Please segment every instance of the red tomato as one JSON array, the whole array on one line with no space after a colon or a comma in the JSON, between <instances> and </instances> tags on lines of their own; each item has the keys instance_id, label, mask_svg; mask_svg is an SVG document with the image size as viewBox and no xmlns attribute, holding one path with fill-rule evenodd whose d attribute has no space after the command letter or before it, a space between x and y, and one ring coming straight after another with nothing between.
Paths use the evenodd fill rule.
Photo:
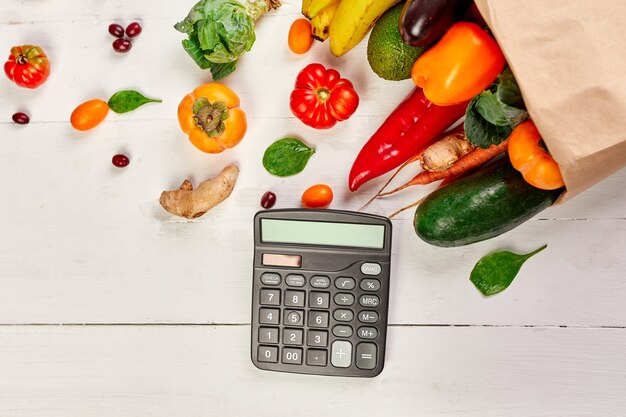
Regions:
<instances>
[{"instance_id":1,"label":"red tomato","mask_svg":"<svg viewBox=\"0 0 626 417\"><path fill-rule=\"evenodd\" d=\"M290 101L290 107L293 114L308 126L319 129L325 129L334 126L336 122L348 119L357 109L359 102L359 98L352 84L349 80L341 78L339 72L333 69L327 69L319 63L313 63L304 68L297 76L294 89L291 94Z\"/></svg>"},{"instance_id":2,"label":"red tomato","mask_svg":"<svg viewBox=\"0 0 626 417\"><path fill-rule=\"evenodd\" d=\"M11 48L10 56L4 66L5 73L11 81L15 82L18 86L28 88L36 88L45 82L49 75L50 71L50 64L46 55L40 47L29 45L24 45Z\"/></svg>"},{"instance_id":3,"label":"red tomato","mask_svg":"<svg viewBox=\"0 0 626 417\"><path fill-rule=\"evenodd\" d=\"M325 208L332 202L333 198L333 194L332 189L328 186L324 184L317 184L310 187L303 193L301 201L303 207L308 208Z\"/></svg>"}]
</instances>

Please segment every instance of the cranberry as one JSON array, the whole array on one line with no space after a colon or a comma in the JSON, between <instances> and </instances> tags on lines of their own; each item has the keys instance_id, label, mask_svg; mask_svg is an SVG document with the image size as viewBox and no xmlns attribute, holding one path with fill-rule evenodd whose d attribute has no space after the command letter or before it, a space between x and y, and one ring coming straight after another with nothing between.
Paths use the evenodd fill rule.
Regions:
<instances>
[{"instance_id":1,"label":"cranberry","mask_svg":"<svg viewBox=\"0 0 626 417\"><path fill-rule=\"evenodd\" d=\"M18 112L14 114L13 113L12 119L15 123L24 125L29 123L30 120L28 115L22 112Z\"/></svg>"},{"instance_id":2,"label":"cranberry","mask_svg":"<svg viewBox=\"0 0 626 417\"><path fill-rule=\"evenodd\" d=\"M126 34L128 37L133 38L137 36L142 32L142 28L140 24L137 22L133 22L126 27Z\"/></svg>"},{"instance_id":3,"label":"cranberry","mask_svg":"<svg viewBox=\"0 0 626 417\"><path fill-rule=\"evenodd\" d=\"M122 38L124 35L124 29L121 25L114 23L109 25L108 30L111 35L117 38Z\"/></svg>"},{"instance_id":4,"label":"cranberry","mask_svg":"<svg viewBox=\"0 0 626 417\"><path fill-rule=\"evenodd\" d=\"M276 201L276 196L273 192L269 191L265 192L267 193L264 193L261 199L261 206L265 209L269 209L273 207L275 205Z\"/></svg>"},{"instance_id":5,"label":"cranberry","mask_svg":"<svg viewBox=\"0 0 626 417\"><path fill-rule=\"evenodd\" d=\"M132 44L130 40L126 39L116 39L113 43L113 48L116 52L121 53L126 53L132 48Z\"/></svg>"},{"instance_id":6,"label":"cranberry","mask_svg":"<svg viewBox=\"0 0 626 417\"><path fill-rule=\"evenodd\" d=\"M125 155L121 154L118 154L113 156L112 161L113 165L119 168L122 168L127 166L130 162L129 158Z\"/></svg>"}]
</instances>

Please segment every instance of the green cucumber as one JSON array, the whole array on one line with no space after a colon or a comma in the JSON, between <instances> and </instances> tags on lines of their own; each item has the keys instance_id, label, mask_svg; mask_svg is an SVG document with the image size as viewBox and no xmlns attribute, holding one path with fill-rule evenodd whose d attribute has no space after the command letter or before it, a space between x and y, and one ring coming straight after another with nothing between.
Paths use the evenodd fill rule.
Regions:
<instances>
[{"instance_id":1,"label":"green cucumber","mask_svg":"<svg viewBox=\"0 0 626 417\"><path fill-rule=\"evenodd\" d=\"M553 204L563 190L542 190L529 185L518 171L513 168L507 158L483 170L439 189L430 194L416 209L414 220L415 231L420 238L429 244L442 247L452 247L466 245L495 237L518 226Z\"/></svg>"}]
</instances>

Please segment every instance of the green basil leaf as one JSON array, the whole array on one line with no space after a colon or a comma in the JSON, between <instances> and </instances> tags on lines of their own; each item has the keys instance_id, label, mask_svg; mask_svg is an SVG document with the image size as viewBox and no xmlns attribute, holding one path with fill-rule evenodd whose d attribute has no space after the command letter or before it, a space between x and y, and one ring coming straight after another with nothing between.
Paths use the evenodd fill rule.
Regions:
<instances>
[{"instance_id":1,"label":"green basil leaf","mask_svg":"<svg viewBox=\"0 0 626 417\"><path fill-rule=\"evenodd\" d=\"M155 102L163 102L158 99L151 99L144 96L139 92L132 90L123 90L112 95L108 102L108 104L111 110L117 113L124 113L132 111L146 103Z\"/></svg>"},{"instance_id":2,"label":"green basil leaf","mask_svg":"<svg viewBox=\"0 0 626 417\"><path fill-rule=\"evenodd\" d=\"M285 138L277 141L270 145L266 150L263 157L263 165L270 174L282 177L294 175L302 171L307 164L311 156L315 153L315 149L308 146L301 141L295 138Z\"/></svg>"},{"instance_id":3,"label":"green basil leaf","mask_svg":"<svg viewBox=\"0 0 626 417\"><path fill-rule=\"evenodd\" d=\"M509 136L513 129L510 125L498 126L490 123L478 112L476 108L480 95L474 97L470 102L466 111L464 126L465 134L469 142L478 147L486 149L493 145L499 144Z\"/></svg>"},{"instance_id":4,"label":"green basil leaf","mask_svg":"<svg viewBox=\"0 0 626 417\"><path fill-rule=\"evenodd\" d=\"M548 245L544 245L534 251L524 255L517 254L509 251L503 251L495 252L484 257L477 262L470 275L470 280L481 293L486 296L490 296L498 293L506 289L515 278L525 261L537 253L545 249Z\"/></svg>"}]
</instances>

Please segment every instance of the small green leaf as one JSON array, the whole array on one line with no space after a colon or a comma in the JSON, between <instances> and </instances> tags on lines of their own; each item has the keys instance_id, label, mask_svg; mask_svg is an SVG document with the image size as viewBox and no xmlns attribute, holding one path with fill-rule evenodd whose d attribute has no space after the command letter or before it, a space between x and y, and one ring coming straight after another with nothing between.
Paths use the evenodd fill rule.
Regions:
<instances>
[{"instance_id":1,"label":"small green leaf","mask_svg":"<svg viewBox=\"0 0 626 417\"><path fill-rule=\"evenodd\" d=\"M534 251L524 255L516 254L509 251L503 251L495 252L484 257L479 260L473 269L470 276L470 280L481 293L486 296L490 296L498 293L506 289L511 283L518 273L521 267L526 260L547 247L547 244Z\"/></svg>"},{"instance_id":2,"label":"small green leaf","mask_svg":"<svg viewBox=\"0 0 626 417\"><path fill-rule=\"evenodd\" d=\"M152 102L162 102L158 99L151 99L144 96L139 92L132 90L123 90L112 95L108 102L109 107L116 113L125 113L136 109L144 104Z\"/></svg>"},{"instance_id":3,"label":"small green leaf","mask_svg":"<svg viewBox=\"0 0 626 417\"><path fill-rule=\"evenodd\" d=\"M270 174L282 177L294 175L302 171L307 164L311 156L315 153L315 149L308 146L301 141L295 138L285 138L277 141L270 145L266 150L263 157L263 165Z\"/></svg>"},{"instance_id":4,"label":"small green leaf","mask_svg":"<svg viewBox=\"0 0 626 417\"><path fill-rule=\"evenodd\" d=\"M523 121L528 117L527 111L510 106L500 101L497 95L488 90L480 95L476 103L476 111L489 123L496 126L509 126L514 127Z\"/></svg>"},{"instance_id":5,"label":"small green leaf","mask_svg":"<svg viewBox=\"0 0 626 417\"><path fill-rule=\"evenodd\" d=\"M224 63L210 63L209 67L212 75L213 80L216 81L224 78L232 73L236 68L237 60L232 62Z\"/></svg>"}]
</instances>

